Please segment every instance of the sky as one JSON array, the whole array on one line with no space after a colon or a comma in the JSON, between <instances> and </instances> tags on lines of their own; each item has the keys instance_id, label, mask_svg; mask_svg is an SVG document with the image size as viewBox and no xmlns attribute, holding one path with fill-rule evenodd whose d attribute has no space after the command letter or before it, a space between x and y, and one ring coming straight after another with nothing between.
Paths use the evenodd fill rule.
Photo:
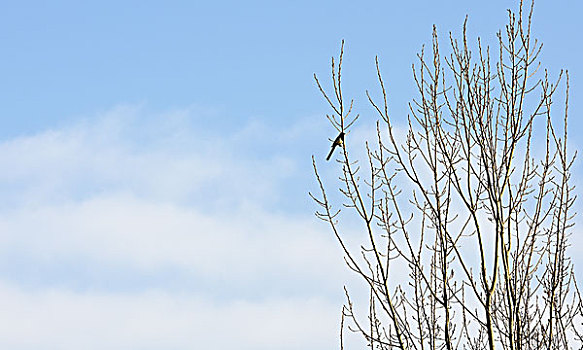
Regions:
<instances>
[{"instance_id":1,"label":"sky","mask_svg":"<svg viewBox=\"0 0 583 350\"><path fill-rule=\"evenodd\" d=\"M516 1L419 0L415 1L88 1L7 1L0 4L0 228L0 347L10 349L314 349L338 349L339 314L344 300L343 285L358 284L343 265L342 254L328 227L312 215L317 208L306 193L317 189L310 161L314 154L326 179L334 179L339 165L323 162L334 132L324 116L329 112L314 83L313 73L328 83L330 58L338 53L341 39L345 39L344 85L362 116L357 127L367 131L376 119L367 106L364 91L377 89L374 60L378 54L388 87L391 110L397 122L405 123L408 102L416 96L410 68L423 44L429 44L434 23L444 44L450 31L457 35L467 14L469 37L492 41L506 20L506 8L515 8ZM537 1L532 31L545 44L540 59L553 75L565 67L571 74L571 145L580 146L583 76L581 3L577 1ZM576 185L582 168L579 160L574 167ZM582 250L575 243L572 255Z\"/></svg>"}]
</instances>

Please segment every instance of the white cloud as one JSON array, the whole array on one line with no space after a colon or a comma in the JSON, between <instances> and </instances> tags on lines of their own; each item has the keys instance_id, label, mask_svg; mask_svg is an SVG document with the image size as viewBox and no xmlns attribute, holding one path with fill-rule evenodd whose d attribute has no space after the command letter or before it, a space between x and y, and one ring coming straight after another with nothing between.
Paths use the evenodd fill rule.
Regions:
<instances>
[{"instance_id":1,"label":"white cloud","mask_svg":"<svg viewBox=\"0 0 583 350\"><path fill-rule=\"evenodd\" d=\"M293 171L293 162L277 154L277 144L255 153L243 151L252 146L261 134L240 139L239 130L230 133L218 134L197 125L187 111L179 111L150 117L139 108L119 107L101 117L89 119L76 125L6 141L0 145L0 163L6 171L0 173L0 179L5 191L13 194L13 199L35 201L46 199L54 200L71 196L90 196L100 192L116 190L129 191L135 194L160 200L181 201L196 201L211 206L219 206L225 201L231 204L248 202L263 203L274 199L278 182Z\"/></svg>"},{"instance_id":2,"label":"white cloud","mask_svg":"<svg viewBox=\"0 0 583 350\"><path fill-rule=\"evenodd\" d=\"M301 141L303 124L282 131L257 123L220 134L193 121L202 116L194 116L187 110L151 116L139 108L125 106L77 124L4 141L0 145L0 195L6 199L0 206L0 254L4 265L0 271L0 307L3 311L0 346L13 349L58 348L166 349L171 348L306 349L336 346L341 287L346 270L342 264L340 251L329 232L311 216L312 207L293 214L276 208L274 204L285 199L299 172L297 162L285 147ZM94 280L111 270L159 273L178 270L184 281L165 286L163 279L128 291L112 282L104 283ZM62 264L76 264L103 271L92 277ZM22 284L23 274L38 282ZM43 275L48 272L60 278L59 282ZM74 280L86 283L81 289L75 287Z\"/></svg>"},{"instance_id":3,"label":"white cloud","mask_svg":"<svg viewBox=\"0 0 583 350\"><path fill-rule=\"evenodd\" d=\"M226 349L300 349L330 347L336 343L337 324L336 320L337 308L327 300L317 299L275 299L259 302L238 301L216 304L198 296L170 294L165 292L147 292L129 295L117 294L77 294L61 290L45 290L41 292L26 292L7 285L0 285L0 306L3 316L0 322L0 343L3 348L22 349L56 348L61 349L184 349L203 348Z\"/></svg>"},{"instance_id":4,"label":"white cloud","mask_svg":"<svg viewBox=\"0 0 583 350\"><path fill-rule=\"evenodd\" d=\"M181 206L169 203L159 203L124 195L97 197L87 201L19 208L2 212L0 218L0 251L8 252L18 250L29 256L42 257L48 260L67 254L89 258L95 261L114 262L149 269L170 266L181 268L209 277L216 275L231 275L234 280L250 281L264 273L285 272L295 278L330 281L331 276L337 276L342 269L337 266L337 250L333 241L306 218L278 215L255 209L241 209L233 213L204 214L191 207Z\"/></svg>"}]
</instances>

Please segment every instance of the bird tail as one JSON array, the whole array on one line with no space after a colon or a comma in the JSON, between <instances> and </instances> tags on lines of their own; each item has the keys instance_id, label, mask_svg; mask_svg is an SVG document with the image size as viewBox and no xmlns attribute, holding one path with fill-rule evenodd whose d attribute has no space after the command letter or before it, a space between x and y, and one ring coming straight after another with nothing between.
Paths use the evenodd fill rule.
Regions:
<instances>
[{"instance_id":1,"label":"bird tail","mask_svg":"<svg viewBox=\"0 0 583 350\"><path fill-rule=\"evenodd\" d=\"M326 159L326 161L329 161L331 157L332 156L335 149L335 146L333 146Z\"/></svg>"}]
</instances>

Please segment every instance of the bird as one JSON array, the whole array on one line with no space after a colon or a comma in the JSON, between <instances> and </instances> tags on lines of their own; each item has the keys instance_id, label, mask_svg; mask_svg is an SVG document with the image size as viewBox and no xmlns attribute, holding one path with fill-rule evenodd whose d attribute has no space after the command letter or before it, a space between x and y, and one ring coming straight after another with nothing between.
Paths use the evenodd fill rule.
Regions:
<instances>
[{"instance_id":1,"label":"bird","mask_svg":"<svg viewBox=\"0 0 583 350\"><path fill-rule=\"evenodd\" d=\"M327 157L326 160L329 161L334 151L337 146L342 146L344 139L345 134L342 130L334 140L332 144L330 152Z\"/></svg>"}]
</instances>

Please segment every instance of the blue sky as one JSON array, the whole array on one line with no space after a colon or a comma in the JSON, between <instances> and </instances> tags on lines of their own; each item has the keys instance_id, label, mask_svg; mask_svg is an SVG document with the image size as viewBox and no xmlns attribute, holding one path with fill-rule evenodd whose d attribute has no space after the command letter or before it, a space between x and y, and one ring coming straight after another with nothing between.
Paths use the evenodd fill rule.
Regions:
<instances>
[{"instance_id":1,"label":"blue sky","mask_svg":"<svg viewBox=\"0 0 583 350\"><path fill-rule=\"evenodd\" d=\"M410 66L422 45L430 42L433 23L444 40L450 30L458 34L466 13L469 17L469 36L491 40L506 20L506 8L514 7L514 1L418 1L194 1L5 2L0 5L0 155L0 305L3 311L0 330L0 347L14 349L56 348L61 349L205 349L337 349L338 316L343 299L342 286L350 280L331 232L311 215L316 208L306 194L315 187L310 156L325 157L333 131L326 121L327 107L314 85L313 72L327 82L330 57L337 54L341 38L346 40L345 87L363 113L361 123L365 129L375 121L365 102L364 89L376 90L374 56L379 55L389 91L391 108L397 121L404 122L408 103L415 95ZM566 67L571 73L571 141L576 148L582 142L579 136L583 75L581 3L577 1L539 1L535 6L534 35L545 43L541 61L553 74ZM327 163L324 173L331 177L336 169Z\"/></svg>"}]
</instances>

